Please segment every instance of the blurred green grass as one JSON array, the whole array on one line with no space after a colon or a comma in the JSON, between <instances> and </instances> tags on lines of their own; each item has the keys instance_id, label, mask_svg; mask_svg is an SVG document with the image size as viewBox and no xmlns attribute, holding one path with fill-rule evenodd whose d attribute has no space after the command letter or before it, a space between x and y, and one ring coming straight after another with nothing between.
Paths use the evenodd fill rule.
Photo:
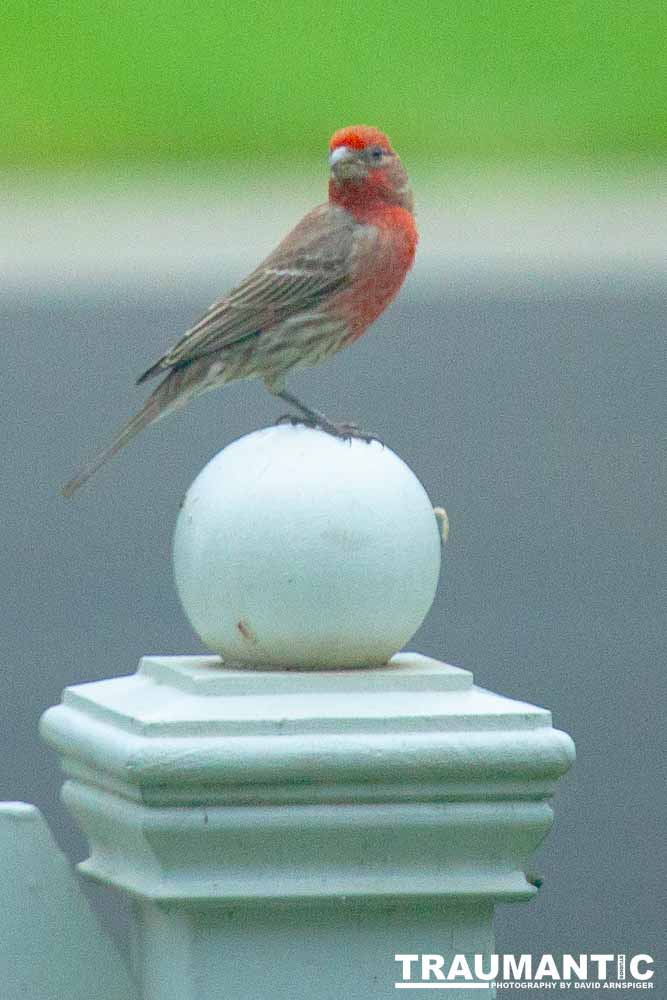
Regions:
<instances>
[{"instance_id":1,"label":"blurred green grass","mask_svg":"<svg viewBox=\"0 0 667 1000\"><path fill-rule=\"evenodd\" d=\"M279 161L320 157L329 132L343 124L366 122L382 126L409 156L435 165L458 158L485 161L663 153L667 134L665 56L667 8L663 0L588 0L424 2L311 3L307 2L239 4L118 2L105 5L88 0L7 1L0 15L3 55L0 73L0 166L37 168L125 163L141 165L188 161Z\"/></svg>"}]
</instances>

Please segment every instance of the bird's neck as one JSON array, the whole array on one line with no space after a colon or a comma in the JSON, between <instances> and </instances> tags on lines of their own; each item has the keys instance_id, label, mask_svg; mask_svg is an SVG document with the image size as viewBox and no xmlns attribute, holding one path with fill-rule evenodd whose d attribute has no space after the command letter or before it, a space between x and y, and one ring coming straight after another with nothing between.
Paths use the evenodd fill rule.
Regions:
<instances>
[{"instance_id":1,"label":"bird's neck","mask_svg":"<svg viewBox=\"0 0 667 1000\"><path fill-rule=\"evenodd\" d=\"M383 209L390 207L401 207L412 213L413 207L413 199L412 194L407 184L403 187L396 187L377 182L372 184L368 178L362 182L356 183L351 181L339 182L333 179L329 180L329 199L331 203L347 210L358 219L363 219Z\"/></svg>"}]
</instances>

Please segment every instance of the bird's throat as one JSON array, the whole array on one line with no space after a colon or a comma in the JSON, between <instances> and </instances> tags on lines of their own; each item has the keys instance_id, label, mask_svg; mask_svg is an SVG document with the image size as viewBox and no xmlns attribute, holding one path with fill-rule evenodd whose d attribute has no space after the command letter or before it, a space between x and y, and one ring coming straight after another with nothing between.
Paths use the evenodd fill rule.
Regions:
<instances>
[{"instance_id":1,"label":"bird's throat","mask_svg":"<svg viewBox=\"0 0 667 1000\"><path fill-rule=\"evenodd\" d=\"M349 211L354 217L361 221L365 220L372 213L389 206L397 206L412 211L413 205L412 194L408 186L397 188L387 183L383 179L375 179L370 175L362 181L338 181L332 178L329 182L329 202Z\"/></svg>"}]
</instances>

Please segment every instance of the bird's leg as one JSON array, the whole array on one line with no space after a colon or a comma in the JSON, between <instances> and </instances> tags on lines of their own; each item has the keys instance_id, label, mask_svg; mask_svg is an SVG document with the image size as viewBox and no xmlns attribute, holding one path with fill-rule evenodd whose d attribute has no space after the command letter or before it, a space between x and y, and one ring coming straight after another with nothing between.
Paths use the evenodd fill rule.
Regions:
<instances>
[{"instance_id":1,"label":"bird's leg","mask_svg":"<svg viewBox=\"0 0 667 1000\"><path fill-rule=\"evenodd\" d=\"M305 405L293 395L285 389L275 393L276 396L286 402L291 406L298 410L308 423L329 430L330 427L332 432L336 425L331 421L321 412Z\"/></svg>"},{"instance_id":2,"label":"bird's leg","mask_svg":"<svg viewBox=\"0 0 667 1000\"><path fill-rule=\"evenodd\" d=\"M293 395L284 387L277 387L272 390L274 395L299 411L303 419L299 420L289 415L280 418L279 422L286 420L305 423L310 426L317 427L336 437L347 438L357 438L367 442L378 440L375 436L364 433L357 425L346 423L335 423L319 411L305 405Z\"/></svg>"}]
</instances>

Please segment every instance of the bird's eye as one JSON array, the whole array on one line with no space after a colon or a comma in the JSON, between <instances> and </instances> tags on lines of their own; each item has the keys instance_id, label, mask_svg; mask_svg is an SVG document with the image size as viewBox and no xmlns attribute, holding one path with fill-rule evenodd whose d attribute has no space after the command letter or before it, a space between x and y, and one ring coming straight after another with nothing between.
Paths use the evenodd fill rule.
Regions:
<instances>
[{"instance_id":1,"label":"bird's eye","mask_svg":"<svg viewBox=\"0 0 667 1000\"><path fill-rule=\"evenodd\" d=\"M373 161L378 162L382 159L384 152L381 147L373 147L370 151L370 156Z\"/></svg>"}]
</instances>

